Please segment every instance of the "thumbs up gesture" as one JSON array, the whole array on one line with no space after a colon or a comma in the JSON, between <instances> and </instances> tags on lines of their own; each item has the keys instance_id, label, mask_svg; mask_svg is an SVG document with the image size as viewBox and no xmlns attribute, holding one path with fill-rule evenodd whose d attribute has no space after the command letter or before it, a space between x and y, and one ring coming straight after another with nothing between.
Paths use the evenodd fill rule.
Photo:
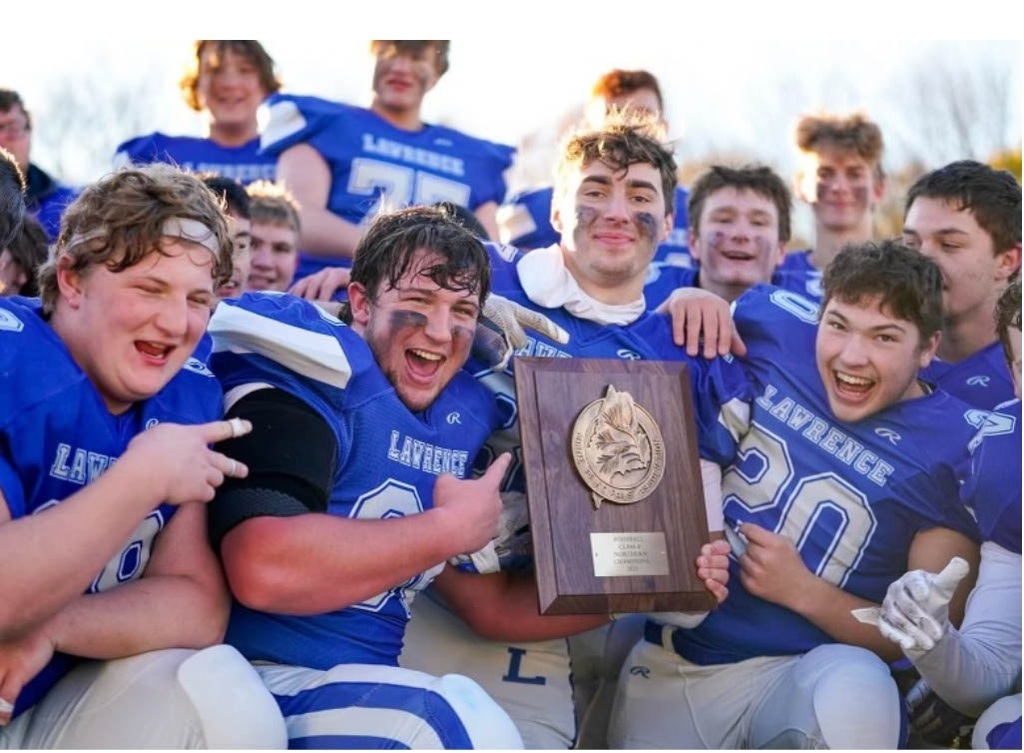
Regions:
<instances>
[{"instance_id":1,"label":"thumbs up gesture","mask_svg":"<svg viewBox=\"0 0 1024 753\"><path fill-rule=\"evenodd\" d=\"M918 570L909 571L889 586L881 607L879 626L882 635L899 644L904 651L923 653L931 650L944 635L948 625L949 602L959 583L969 572L969 564L960 557L954 557L939 574Z\"/></svg>"}]
</instances>

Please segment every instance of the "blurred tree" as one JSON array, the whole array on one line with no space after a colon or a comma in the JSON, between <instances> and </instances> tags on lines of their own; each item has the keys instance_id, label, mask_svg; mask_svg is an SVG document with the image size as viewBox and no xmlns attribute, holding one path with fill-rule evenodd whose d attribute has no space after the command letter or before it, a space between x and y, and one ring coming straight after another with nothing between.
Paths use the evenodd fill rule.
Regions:
<instances>
[{"instance_id":1,"label":"blurred tree","mask_svg":"<svg viewBox=\"0 0 1024 753\"><path fill-rule=\"evenodd\" d=\"M158 99L168 99L153 71L140 71L130 80L111 85L104 68L92 67L55 81L47 88L44 99L32 105L33 123L33 159L65 183L80 185L96 179L111 169L115 147L126 139L153 130L158 119Z\"/></svg>"},{"instance_id":2,"label":"blurred tree","mask_svg":"<svg viewBox=\"0 0 1024 753\"><path fill-rule=\"evenodd\" d=\"M896 83L896 97L901 103L902 122L895 133L886 132L886 140L896 141L910 163L916 161L932 169L958 159L973 159L984 161L992 155L1020 148L1020 126L1012 110L1014 78L1014 70L990 59L953 62L936 49Z\"/></svg>"},{"instance_id":3,"label":"blurred tree","mask_svg":"<svg viewBox=\"0 0 1024 753\"><path fill-rule=\"evenodd\" d=\"M1018 182L1022 182L1022 150L1019 145L1016 149L1008 149L1000 151L990 157L988 163L994 168L1007 170L1016 176Z\"/></svg>"}]
</instances>

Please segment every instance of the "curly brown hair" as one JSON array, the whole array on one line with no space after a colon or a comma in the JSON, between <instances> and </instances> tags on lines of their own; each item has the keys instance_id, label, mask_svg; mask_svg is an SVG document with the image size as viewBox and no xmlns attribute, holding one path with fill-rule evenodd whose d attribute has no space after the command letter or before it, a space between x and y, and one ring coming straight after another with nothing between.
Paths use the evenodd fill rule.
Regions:
<instances>
[{"instance_id":1,"label":"curly brown hair","mask_svg":"<svg viewBox=\"0 0 1024 753\"><path fill-rule=\"evenodd\" d=\"M657 119L650 114L631 111L612 112L599 129L583 129L572 133L564 140L559 161L556 168L555 195L563 195L567 189L567 177L575 169L587 166L598 160L615 170L625 171L632 164L647 163L659 170L667 215L674 210L675 189L678 183L677 166L670 146L659 139L660 125Z\"/></svg>"},{"instance_id":2,"label":"curly brown hair","mask_svg":"<svg viewBox=\"0 0 1024 753\"><path fill-rule=\"evenodd\" d=\"M943 319L941 270L934 261L895 240L846 245L825 270L823 281L824 295L820 309L823 313L827 305L833 298L855 305L866 298L878 297L881 308L896 318L916 324L922 343L942 328Z\"/></svg>"},{"instance_id":3,"label":"curly brown hair","mask_svg":"<svg viewBox=\"0 0 1024 753\"><path fill-rule=\"evenodd\" d=\"M1020 273L1018 272L1009 282L997 301L995 315L998 335L1007 361L1012 367L1013 357L1008 330L1012 328L1020 331L1022 327L1021 307L1022 303L1022 294Z\"/></svg>"},{"instance_id":4,"label":"curly brown hair","mask_svg":"<svg viewBox=\"0 0 1024 753\"><path fill-rule=\"evenodd\" d=\"M196 220L211 230L219 250L212 269L214 290L228 280L232 272L232 247L222 201L195 176L170 165L156 163L113 173L88 186L62 215L60 232L49 261L39 269L38 283L44 309L52 313L59 296L57 269L63 259L68 259L71 270L84 273L91 267L102 264L115 274L131 267L154 251L162 253L161 241L165 238L163 228L166 221L173 218Z\"/></svg>"}]
</instances>

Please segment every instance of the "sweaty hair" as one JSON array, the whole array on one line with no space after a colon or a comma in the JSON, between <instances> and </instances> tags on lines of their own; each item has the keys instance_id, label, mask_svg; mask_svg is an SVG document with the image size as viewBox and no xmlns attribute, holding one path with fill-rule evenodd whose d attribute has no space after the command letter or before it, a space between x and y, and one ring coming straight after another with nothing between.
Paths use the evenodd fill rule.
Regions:
<instances>
[{"instance_id":1,"label":"sweaty hair","mask_svg":"<svg viewBox=\"0 0 1024 753\"><path fill-rule=\"evenodd\" d=\"M664 113L664 102L659 84L655 76L645 70L630 70L614 69L601 76L592 87L591 95L593 99L602 98L607 100L627 96L643 89L651 89L655 94L658 101L659 109Z\"/></svg>"},{"instance_id":2,"label":"sweaty hair","mask_svg":"<svg viewBox=\"0 0 1024 753\"><path fill-rule=\"evenodd\" d=\"M173 218L196 220L213 232L219 252L215 257L212 272L214 290L228 280L232 272L232 246L221 202L197 177L172 166L158 163L111 173L87 187L62 215L60 231L52 257L39 271L39 288L45 311L52 311L58 299L57 269L61 259L68 258L70 270L85 274L92 267L102 264L113 273L121 272L133 266L154 251L163 253L162 244L166 239L163 230L164 223Z\"/></svg>"},{"instance_id":3,"label":"sweaty hair","mask_svg":"<svg viewBox=\"0 0 1024 753\"><path fill-rule=\"evenodd\" d=\"M256 69L261 86L267 95L275 93L281 89L281 81L274 73L274 61L259 42L254 40L196 40L194 44L194 52L179 83L179 87L186 104L192 109L198 112L202 110L197 92L201 61L204 50L209 46L215 48L214 65L219 66L225 51L230 51L248 60Z\"/></svg>"},{"instance_id":4,"label":"sweaty hair","mask_svg":"<svg viewBox=\"0 0 1024 753\"><path fill-rule=\"evenodd\" d=\"M23 176L13 156L4 149L0 147L0 249L6 246L17 234L26 211L24 195L25 185Z\"/></svg>"},{"instance_id":5,"label":"sweaty hair","mask_svg":"<svg viewBox=\"0 0 1024 753\"><path fill-rule=\"evenodd\" d=\"M287 189L282 184L264 180L260 180L250 184L246 189L251 202L251 219L254 223L271 224L288 228L299 234L301 226L298 203Z\"/></svg>"},{"instance_id":6,"label":"sweaty hair","mask_svg":"<svg viewBox=\"0 0 1024 753\"><path fill-rule=\"evenodd\" d=\"M716 165L709 168L693 185L690 190L688 204L688 214L694 234L699 232L701 213L704 205L708 198L721 189L730 187L740 190L748 190L770 200L777 208L779 241L784 243L789 241L791 236L791 220L792 200L790 192L784 181L776 173L766 166L747 166L738 168Z\"/></svg>"},{"instance_id":7,"label":"sweaty hair","mask_svg":"<svg viewBox=\"0 0 1024 753\"><path fill-rule=\"evenodd\" d=\"M921 176L908 190L904 218L915 200L922 197L941 200L950 203L959 211L969 211L982 229L991 236L995 253L1000 253L1022 242L1022 197L1021 186L1009 171L995 169L978 161L964 160L954 162Z\"/></svg>"},{"instance_id":8,"label":"sweaty hair","mask_svg":"<svg viewBox=\"0 0 1024 753\"><path fill-rule=\"evenodd\" d=\"M853 152L874 166L877 177L882 178L884 174L881 164L884 148L882 133L878 125L871 121L861 112L845 116L830 114L804 115L798 122L796 132L796 142L800 151L817 153L829 147L846 152Z\"/></svg>"},{"instance_id":9,"label":"sweaty hair","mask_svg":"<svg viewBox=\"0 0 1024 753\"><path fill-rule=\"evenodd\" d=\"M17 295L28 296L38 296L37 270L47 259L49 238L43 226L34 218L30 216L25 216L22 226L11 242L6 247L12 259L27 277L27 281L21 288Z\"/></svg>"},{"instance_id":10,"label":"sweaty hair","mask_svg":"<svg viewBox=\"0 0 1024 753\"><path fill-rule=\"evenodd\" d=\"M490 260L480 240L442 209L428 206L417 206L382 214L374 220L355 249L350 281L364 285L370 300L376 302L385 285L394 289L419 260L418 255L422 250L440 257L419 272L445 290L478 294L482 306L490 290ZM343 308L343 319L350 321L351 315L347 305Z\"/></svg>"},{"instance_id":11,"label":"sweaty hair","mask_svg":"<svg viewBox=\"0 0 1024 753\"><path fill-rule=\"evenodd\" d=\"M211 173L199 173L198 177L225 205L228 214L244 219L250 219L251 205L250 199L245 187L238 180Z\"/></svg>"},{"instance_id":12,"label":"sweaty hair","mask_svg":"<svg viewBox=\"0 0 1024 753\"><path fill-rule=\"evenodd\" d=\"M829 301L835 298L847 303L856 304L867 298L879 297L880 308L896 318L914 323L920 334L922 343L942 328L942 281L940 269L935 262L895 240L846 245L826 269L823 278L824 295L820 311L824 311Z\"/></svg>"},{"instance_id":13,"label":"sweaty hair","mask_svg":"<svg viewBox=\"0 0 1024 753\"><path fill-rule=\"evenodd\" d=\"M1022 295L1020 273L1018 272L1009 282L997 301L995 312L997 331L1007 362L1012 364L1013 356L1009 340L1008 329L1012 328L1019 331L1022 329L1021 312Z\"/></svg>"},{"instance_id":14,"label":"sweaty hair","mask_svg":"<svg viewBox=\"0 0 1024 753\"><path fill-rule=\"evenodd\" d=\"M489 237L486 229L474 213L466 207L449 201L442 201L433 205L448 214L450 218L460 224L476 236L482 240L488 240Z\"/></svg>"},{"instance_id":15,"label":"sweaty hair","mask_svg":"<svg viewBox=\"0 0 1024 753\"><path fill-rule=\"evenodd\" d=\"M408 54L416 56L428 48L432 48L436 51L435 68L439 77L443 76L449 68L449 62L450 40L372 40L370 47L372 54L378 55L392 47L399 54Z\"/></svg>"},{"instance_id":16,"label":"sweaty hair","mask_svg":"<svg viewBox=\"0 0 1024 753\"><path fill-rule=\"evenodd\" d=\"M568 189L568 177L574 169L586 167L598 160L613 170L625 172L632 164L649 163L660 173L666 215L673 211L675 191L678 181L676 164L671 149L658 139L659 126L657 121L652 115L626 111L611 113L600 129L582 130L571 133L563 143L560 158L556 168L556 195L563 195Z\"/></svg>"}]
</instances>

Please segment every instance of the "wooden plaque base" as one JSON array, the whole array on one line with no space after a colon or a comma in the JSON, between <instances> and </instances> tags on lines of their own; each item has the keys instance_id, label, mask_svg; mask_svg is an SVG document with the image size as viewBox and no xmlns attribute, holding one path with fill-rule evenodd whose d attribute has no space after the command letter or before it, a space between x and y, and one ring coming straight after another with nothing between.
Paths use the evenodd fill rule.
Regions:
<instances>
[{"instance_id":1,"label":"wooden plaque base","mask_svg":"<svg viewBox=\"0 0 1024 753\"><path fill-rule=\"evenodd\" d=\"M696 575L695 559L709 538L687 365L679 362L516 357L515 372L520 429L541 614L678 611L701 611L713 608L716 602ZM635 402L654 417L664 441L664 476L648 497L629 505L605 501L595 510L592 494L573 460L573 429L582 411L593 401L604 398L609 385L630 394Z\"/></svg>"}]
</instances>

